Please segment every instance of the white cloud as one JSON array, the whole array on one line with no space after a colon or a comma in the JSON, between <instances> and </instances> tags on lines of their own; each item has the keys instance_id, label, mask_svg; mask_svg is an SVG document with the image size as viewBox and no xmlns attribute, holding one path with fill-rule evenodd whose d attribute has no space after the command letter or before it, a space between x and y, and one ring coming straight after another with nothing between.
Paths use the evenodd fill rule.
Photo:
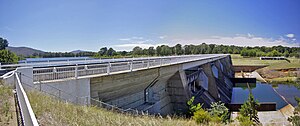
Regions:
<instances>
[{"instance_id":1,"label":"white cloud","mask_svg":"<svg viewBox=\"0 0 300 126\"><path fill-rule=\"evenodd\" d=\"M130 41L132 39L128 38L122 38L118 40L122 41Z\"/></svg>"},{"instance_id":2,"label":"white cloud","mask_svg":"<svg viewBox=\"0 0 300 126\"><path fill-rule=\"evenodd\" d=\"M298 43L295 38L289 39L281 36L277 39L261 37L253 35L254 34L237 34L236 35L232 37L220 36L211 36L207 38L201 38L203 39L198 38L190 39L179 38L175 38L167 37L169 38L164 38L164 40L159 39L155 41L150 39L145 39L141 37L140 38L142 39L131 39L135 37L131 37L130 42L125 43L116 45L113 45L113 48L119 51L122 50L131 51L134 47L138 46L142 48L150 48L148 47L153 46L155 47L161 45L165 45L174 46L179 43L183 45L194 44L199 44L203 43L210 44L216 44L220 45L221 44L225 45L246 46L266 46L270 47L271 46L275 46L279 45L291 47L300 47L299 41ZM152 44L154 43L160 43L158 44ZM169 43L164 43L167 42Z\"/></svg>"},{"instance_id":3,"label":"white cloud","mask_svg":"<svg viewBox=\"0 0 300 126\"><path fill-rule=\"evenodd\" d=\"M137 40L142 40L144 38L142 37L138 37L134 36L133 38L132 36L132 39Z\"/></svg>"},{"instance_id":4,"label":"white cloud","mask_svg":"<svg viewBox=\"0 0 300 126\"><path fill-rule=\"evenodd\" d=\"M146 39L143 37L138 37L134 36L134 37L119 39L121 41L126 41L127 43L120 44L116 45L112 45L112 47L118 51L123 51L123 50L127 51L131 51L134 47L138 46L142 48L148 48L152 46L154 47L165 44L167 43L155 44L151 44L155 42L154 41L150 39Z\"/></svg>"},{"instance_id":5,"label":"white cloud","mask_svg":"<svg viewBox=\"0 0 300 126\"><path fill-rule=\"evenodd\" d=\"M298 47L300 46L299 43L296 42L296 39L293 39L293 41L281 37L277 39L267 38L261 37L257 37L253 35L249 34L245 35L240 35L240 34L233 37L216 36L208 38L200 39L182 39L178 38L171 40L171 41L175 43L179 43L183 45L190 44L199 44L203 43L212 44L234 45L239 46L272 46L279 45L293 47Z\"/></svg>"},{"instance_id":6,"label":"white cloud","mask_svg":"<svg viewBox=\"0 0 300 126\"><path fill-rule=\"evenodd\" d=\"M296 36L293 34L287 34L286 37L290 38L294 38Z\"/></svg>"},{"instance_id":7,"label":"white cloud","mask_svg":"<svg viewBox=\"0 0 300 126\"><path fill-rule=\"evenodd\" d=\"M165 36L159 36L160 39L164 39L168 36L163 35Z\"/></svg>"},{"instance_id":8,"label":"white cloud","mask_svg":"<svg viewBox=\"0 0 300 126\"><path fill-rule=\"evenodd\" d=\"M250 38L254 37L255 36L249 33L246 35Z\"/></svg>"},{"instance_id":9,"label":"white cloud","mask_svg":"<svg viewBox=\"0 0 300 126\"><path fill-rule=\"evenodd\" d=\"M132 41L143 40L145 38L141 37L139 37L133 36L135 37L125 38L121 38L118 40L123 41Z\"/></svg>"},{"instance_id":10,"label":"white cloud","mask_svg":"<svg viewBox=\"0 0 300 126\"><path fill-rule=\"evenodd\" d=\"M138 46L142 48L148 48L152 46L155 47L162 45L168 45L165 43L154 44L146 43L127 43L125 44L115 45L111 46L118 51L125 51L123 50L127 51L131 51L134 47Z\"/></svg>"}]
</instances>

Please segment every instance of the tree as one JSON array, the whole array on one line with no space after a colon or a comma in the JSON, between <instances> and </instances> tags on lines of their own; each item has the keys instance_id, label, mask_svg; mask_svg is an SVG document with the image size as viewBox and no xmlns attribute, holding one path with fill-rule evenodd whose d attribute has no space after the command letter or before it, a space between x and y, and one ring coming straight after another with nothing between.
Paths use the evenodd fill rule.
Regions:
<instances>
[{"instance_id":1,"label":"tree","mask_svg":"<svg viewBox=\"0 0 300 126\"><path fill-rule=\"evenodd\" d=\"M9 44L7 40L1 37L0 38L0 50L2 50L6 48L7 46L8 48L8 44Z\"/></svg>"},{"instance_id":2,"label":"tree","mask_svg":"<svg viewBox=\"0 0 300 126\"><path fill-rule=\"evenodd\" d=\"M289 52L286 50L283 54L283 56L288 57L289 57Z\"/></svg>"},{"instance_id":3,"label":"tree","mask_svg":"<svg viewBox=\"0 0 300 126\"><path fill-rule=\"evenodd\" d=\"M182 55L183 53L182 45L180 44L176 44L174 48L174 51L176 55Z\"/></svg>"},{"instance_id":4,"label":"tree","mask_svg":"<svg viewBox=\"0 0 300 126\"><path fill-rule=\"evenodd\" d=\"M189 55L192 54L192 49L193 45L185 45L184 48L184 53L185 55Z\"/></svg>"},{"instance_id":5,"label":"tree","mask_svg":"<svg viewBox=\"0 0 300 126\"><path fill-rule=\"evenodd\" d=\"M157 46L156 49L156 54L159 56L161 56L161 52L162 48L161 46Z\"/></svg>"},{"instance_id":6,"label":"tree","mask_svg":"<svg viewBox=\"0 0 300 126\"><path fill-rule=\"evenodd\" d=\"M281 53L276 50L274 50L272 51L268 53L267 52L267 56L274 57L278 56L282 56L282 53Z\"/></svg>"},{"instance_id":7,"label":"tree","mask_svg":"<svg viewBox=\"0 0 300 126\"><path fill-rule=\"evenodd\" d=\"M18 62L18 58L16 54L12 52L8 51L10 50L3 49L5 50L0 50L0 62L3 63L17 63Z\"/></svg>"},{"instance_id":8,"label":"tree","mask_svg":"<svg viewBox=\"0 0 300 126\"><path fill-rule=\"evenodd\" d=\"M171 55L172 53L172 51L170 47L166 45L162 45L161 48L160 55L165 56Z\"/></svg>"},{"instance_id":9,"label":"tree","mask_svg":"<svg viewBox=\"0 0 300 126\"><path fill-rule=\"evenodd\" d=\"M143 53L143 49L141 47L137 46L133 48L132 54L135 55L142 55Z\"/></svg>"},{"instance_id":10,"label":"tree","mask_svg":"<svg viewBox=\"0 0 300 126\"><path fill-rule=\"evenodd\" d=\"M149 47L148 50L148 54L151 56L155 55L155 51L154 47Z\"/></svg>"},{"instance_id":11,"label":"tree","mask_svg":"<svg viewBox=\"0 0 300 126\"><path fill-rule=\"evenodd\" d=\"M229 114L228 109L225 105L224 103L220 102L213 102L211 105L211 109L209 109L209 112L211 116L216 118L220 118L220 119L223 123L227 123L229 118Z\"/></svg>"},{"instance_id":12,"label":"tree","mask_svg":"<svg viewBox=\"0 0 300 126\"><path fill-rule=\"evenodd\" d=\"M107 52L108 57L109 56L112 56L116 54L116 52L113 48L109 48Z\"/></svg>"},{"instance_id":13,"label":"tree","mask_svg":"<svg viewBox=\"0 0 300 126\"><path fill-rule=\"evenodd\" d=\"M254 97L250 91L249 97L248 95L248 100L241 106L240 113L242 117L241 118L245 117L249 117L250 121L252 121L258 123L259 123L259 121L257 113L257 108L259 105L258 101L255 100Z\"/></svg>"},{"instance_id":14,"label":"tree","mask_svg":"<svg viewBox=\"0 0 300 126\"><path fill-rule=\"evenodd\" d=\"M99 52L98 52L100 56L102 56L107 55L107 51L108 51L107 47L102 47Z\"/></svg>"}]
</instances>

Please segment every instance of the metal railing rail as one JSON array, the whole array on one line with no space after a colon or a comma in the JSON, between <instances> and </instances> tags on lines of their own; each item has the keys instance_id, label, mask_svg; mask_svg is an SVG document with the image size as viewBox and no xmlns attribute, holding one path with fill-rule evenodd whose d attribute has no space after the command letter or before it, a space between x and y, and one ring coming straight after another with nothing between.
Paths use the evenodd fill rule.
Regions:
<instances>
[{"instance_id":1,"label":"metal railing rail","mask_svg":"<svg viewBox=\"0 0 300 126\"><path fill-rule=\"evenodd\" d=\"M17 100L20 107L21 115L23 124L26 126L38 126L38 123L31 106L26 93L22 85L19 77L17 73L15 71L16 81L17 79L16 87L15 91L16 89Z\"/></svg>"},{"instance_id":2,"label":"metal railing rail","mask_svg":"<svg viewBox=\"0 0 300 126\"><path fill-rule=\"evenodd\" d=\"M64 79L75 79L79 77L82 77L92 75L107 75L120 72L128 72L141 69L147 69L159 67L169 65L177 64L194 61L216 58L226 56L224 55L191 55L189 56L172 56L166 57L144 58L139 58L132 60L128 60L128 59L116 62L104 62L96 64L80 65L66 66L62 66L43 68L34 68L33 71L34 78L34 82L45 81Z\"/></svg>"}]
</instances>

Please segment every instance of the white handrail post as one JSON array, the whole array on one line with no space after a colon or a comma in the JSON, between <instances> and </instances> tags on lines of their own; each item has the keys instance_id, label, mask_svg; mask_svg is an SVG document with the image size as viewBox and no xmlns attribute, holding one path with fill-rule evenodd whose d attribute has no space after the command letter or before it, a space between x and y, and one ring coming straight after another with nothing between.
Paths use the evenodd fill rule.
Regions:
<instances>
[{"instance_id":1,"label":"white handrail post","mask_svg":"<svg viewBox=\"0 0 300 126\"><path fill-rule=\"evenodd\" d=\"M133 61L131 61L130 64L130 71L134 70L133 69Z\"/></svg>"},{"instance_id":2,"label":"white handrail post","mask_svg":"<svg viewBox=\"0 0 300 126\"><path fill-rule=\"evenodd\" d=\"M150 66L150 60L148 56L147 67L148 69Z\"/></svg>"},{"instance_id":3,"label":"white handrail post","mask_svg":"<svg viewBox=\"0 0 300 126\"><path fill-rule=\"evenodd\" d=\"M110 74L110 70L111 64L110 61L107 65L107 74L109 75Z\"/></svg>"},{"instance_id":4,"label":"white handrail post","mask_svg":"<svg viewBox=\"0 0 300 126\"><path fill-rule=\"evenodd\" d=\"M76 64L75 69L75 77L77 80L78 76L78 64Z\"/></svg>"},{"instance_id":5,"label":"white handrail post","mask_svg":"<svg viewBox=\"0 0 300 126\"><path fill-rule=\"evenodd\" d=\"M56 67L53 67L53 73L57 72Z\"/></svg>"},{"instance_id":6,"label":"white handrail post","mask_svg":"<svg viewBox=\"0 0 300 126\"><path fill-rule=\"evenodd\" d=\"M162 58L160 58L160 66L162 66Z\"/></svg>"}]
</instances>

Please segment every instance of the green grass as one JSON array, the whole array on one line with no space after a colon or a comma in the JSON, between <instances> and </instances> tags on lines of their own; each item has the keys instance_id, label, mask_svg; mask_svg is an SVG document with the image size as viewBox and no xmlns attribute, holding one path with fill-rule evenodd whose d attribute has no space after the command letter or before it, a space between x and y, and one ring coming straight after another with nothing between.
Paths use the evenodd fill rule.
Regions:
<instances>
[{"instance_id":1,"label":"green grass","mask_svg":"<svg viewBox=\"0 0 300 126\"><path fill-rule=\"evenodd\" d=\"M96 107L81 106L63 102L57 100L51 97L38 92L29 92L28 95L31 105L36 116L40 124L45 125L62 126L67 125L94 126L92 125L109 126L133 125L142 126L175 126L180 125L188 126L197 125L195 121L189 119L178 117L168 117L164 118L151 116L147 115L141 116L135 116L127 114L123 114Z\"/></svg>"},{"instance_id":2,"label":"green grass","mask_svg":"<svg viewBox=\"0 0 300 126\"><path fill-rule=\"evenodd\" d=\"M245 58L241 56L238 54L232 54L231 56L233 64L234 65L270 65L266 68L271 69L281 69L296 68L300 68L300 59L298 58L287 58L291 61L289 62L285 60L260 60L259 57L253 57Z\"/></svg>"},{"instance_id":3,"label":"green grass","mask_svg":"<svg viewBox=\"0 0 300 126\"><path fill-rule=\"evenodd\" d=\"M260 60L259 57L253 57L245 58L239 55L234 54L230 56L232 59L233 65L268 65L267 67L257 70L257 72L261 74L264 79L270 83L292 84L298 84L300 79L299 80L299 75L292 73L294 72L287 69L294 68L300 68L300 59L298 58L288 58L289 62L285 60ZM282 69L286 69L287 71L288 72L277 71Z\"/></svg>"}]
</instances>

